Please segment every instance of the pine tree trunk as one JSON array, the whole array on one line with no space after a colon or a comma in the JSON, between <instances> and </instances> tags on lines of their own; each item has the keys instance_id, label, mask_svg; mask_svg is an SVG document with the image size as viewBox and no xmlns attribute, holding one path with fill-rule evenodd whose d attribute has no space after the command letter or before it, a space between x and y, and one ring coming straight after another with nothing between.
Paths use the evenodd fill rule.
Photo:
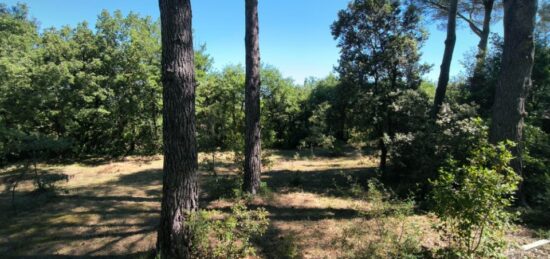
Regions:
<instances>
[{"instance_id":1,"label":"pine tree trunk","mask_svg":"<svg viewBox=\"0 0 550 259\"><path fill-rule=\"evenodd\" d=\"M447 34L445 42L445 48L442 63L440 67L440 73L433 106L432 112L432 116L435 118L439 112L441 106L445 97L446 92L449 79L450 69L453 54L456 40L456 21L458 0L451 0L449 4L448 20L447 27Z\"/></svg>"},{"instance_id":2,"label":"pine tree trunk","mask_svg":"<svg viewBox=\"0 0 550 259\"><path fill-rule=\"evenodd\" d=\"M502 66L498 83L496 88L492 119L492 124L490 130L490 139L491 143L497 143L504 140L511 140L517 143L517 146L512 150L515 157L511 164L515 171L522 176L522 142L523 120L526 115L525 106L525 101L528 91L531 86L531 76L534 60L534 35L535 19L537 7L537 0L504 0L504 45L502 61ZM520 198L524 204L523 193L520 186Z\"/></svg>"},{"instance_id":3,"label":"pine tree trunk","mask_svg":"<svg viewBox=\"0 0 550 259\"><path fill-rule=\"evenodd\" d=\"M490 32L491 17L493 9L494 4L494 0L484 0L484 15L483 26L482 30L480 34L480 40L478 44L478 52L476 55L476 62L471 82L471 87L473 92L477 92L483 87L482 82L482 72L485 62L487 51L488 40Z\"/></svg>"},{"instance_id":4,"label":"pine tree trunk","mask_svg":"<svg viewBox=\"0 0 550 259\"><path fill-rule=\"evenodd\" d=\"M245 113L246 126L245 135L245 157L244 174L243 191L256 194L260 186L261 160L260 118L260 64L259 41L258 6L258 0L245 0L246 4L246 33L245 37L246 53L246 73Z\"/></svg>"},{"instance_id":5,"label":"pine tree trunk","mask_svg":"<svg viewBox=\"0 0 550 259\"><path fill-rule=\"evenodd\" d=\"M190 231L186 223L189 213L198 209L197 155L195 129L195 90L194 57L192 37L192 17L190 0L159 0L162 32L162 74L164 107L163 112L163 134L164 156L163 188L160 224L158 232L157 249L162 258L189 258L191 244Z\"/></svg>"}]
</instances>

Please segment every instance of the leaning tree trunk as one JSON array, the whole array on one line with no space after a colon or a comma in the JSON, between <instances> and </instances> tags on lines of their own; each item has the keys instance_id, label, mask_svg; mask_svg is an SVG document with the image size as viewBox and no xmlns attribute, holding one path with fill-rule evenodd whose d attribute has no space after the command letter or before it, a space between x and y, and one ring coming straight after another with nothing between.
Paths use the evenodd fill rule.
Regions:
<instances>
[{"instance_id":1,"label":"leaning tree trunk","mask_svg":"<svg viewBox=\"0 0 550 259\"><path fill-rule=\"evenodd\" d=\"M260 186L261 160L260 118L260 64L259 41L258 6L258 0L245 0L246 10L246 33L245 37L246 53L246 76L245 83L246 87L245 102L245 117L246 122L245 139L245 157L244 174L243 191L256 194Z\"/></svg>"},{"instance_id":2,"label":"leaning tree trunk","mask_svg":"<svg viewBox=\"0 0 550 259\"><path fill-rule=\"evenodd\" d=\"M482 75L483 69L485 62L487 51L488 40L490 32L491 17L494 5L494 0L483 0L484 10L484 14L483 27L479 35L480 39L478 46L478 51L476 55L476 61L474 69L474 73L471 80L471 87L473 92L477 92L483 87L482 82Z\"/></svg>"},{"instance_id":3,"label":"leaning tree trunk","mask_svg":"<svg viewBox=\"0 0 550 259\"><path fill-rule=\"evenodd\" d=\"M440 73L433 106L432 112L432 116L435 118L439 112L441 106L445 97L446 92L449 79L450 69L453 54L456 40L456 20L457 12L458 0L451 0L449 4L448 18L447 27L447 34L445 42L445 47L443 59L440 68Z\"/></svg>"},{"instance_id":4,"label":"leaning tree trunk","mask_svg":"<svg viewBox=\"0 0 550 259\"><path fill-rule=\"evenodd\" d=\"M186 224L189 214L198 209L197 155L195 129L195 89L194 56L192 37L192 16L190 0L159 0L161 19L162 47L162 72L163 94L163 143L164 147L163 188L160 223L158 232L157 249L162 258L189 258L191 243L190 229Z\"/></svg>"},{"instance_id":5,"label":"leaning tree trunk","mask_svg":"<svg viewBox=\"0 0 550 259\"><path fill-rule=\"evenodd\" d=\"M531 76L534 60L534 35L535 19L537 7L537 0L504 0L504 46L502 60L502 65L499 80L496 88L492 119L492 124L490 130L490 139L491 143L495 143L505 140L511 140L517 143L516 147L512 150L515 157L511 164L514 170L520 175L522 175L522 142L523 120L526 115L525 106L525 100L528 91L531 85ZM523 192L520 185L520 198L522 203L525 203Z\"/></svg>"}]
</instances>

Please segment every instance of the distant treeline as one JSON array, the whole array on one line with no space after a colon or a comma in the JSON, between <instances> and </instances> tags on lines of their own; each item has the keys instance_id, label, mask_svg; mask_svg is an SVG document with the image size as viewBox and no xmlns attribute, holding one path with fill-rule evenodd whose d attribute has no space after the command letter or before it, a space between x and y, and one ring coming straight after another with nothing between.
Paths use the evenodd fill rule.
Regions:
<instances>
[{"instance_id":1,"label":"distant treeline","mask_svg":"<svg viewBox=\"0 0 550 259\"><path fill-rule=\"evenodd\" d=\"M12 7L0 6L0 151L2 162L13 161L30 157L32 152L38 152L42 156L54 158L60 155L66 156L148 154L160 152L162 147L162 89L160 81L160 24L149 17L141 17L135 14L124 16L119 12L110 13L105 11L100 14L94 30L84 21L75 27L49 28L39 30L39 22L29 18L27 7L22 4ZM271 66L265 64L262 69L262 145L268 148L295 148L308 137L310 133L332 135L336 130L335 123L325 123L325 115L311 119L313 111L322 103L334 99L333 94L339 81L334 75L322 80L308 79L305 85L298 85ZM197 82L197 129L200 150L242 150L244 130L244 68L240 65L227 66L219 71L212 68L213 60L202 46L195 54ZM320 130L316 125L328 125ZM331 117L337 119L341 117L335 114Z\"/></svg>"}]
</instances>

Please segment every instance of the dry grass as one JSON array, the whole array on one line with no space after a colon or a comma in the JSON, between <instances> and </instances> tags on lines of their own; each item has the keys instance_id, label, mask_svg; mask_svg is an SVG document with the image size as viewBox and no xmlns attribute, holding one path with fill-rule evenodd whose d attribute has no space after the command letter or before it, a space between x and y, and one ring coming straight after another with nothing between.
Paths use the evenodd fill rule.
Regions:
<instances>
[{"instance_id":1,"label":"dry grass","mask_svg":"<svg viewBox=\"0 0 550 259\"><path fill-rule=\"evenodd\" d=\"M144 257L155 245L157 224L160 204L162 156L147 157L128 157L121 160L90 164L50 165L42 164L39 169L63 175L65 180L57 182L57 195L32 193L32 182L26 181L17 188L16 199L17 214L14 214L6 184L7 179L18 172L16 167L6 168L0 171L0 187L3 191L0 195L0 255L41 257L78 256L104 256L126 258ZM367 211L372 207L368 202L342 194L341 188L349 188L348 175L364 184L377 163L372 157L345 156L332 158L322 157L311 159L298 152L275 152L271 157L273 164L271 168L264 168L263 178L273 192L269 197L258 197L251 202L251 206L263 206L270 211L271 224L267 234L260 240L256 241L260 257L281 258L292 253L303 258L337 258L343 255L334 241L342 237L344 231L355 228L366 231L365 239L376 238L374 231L374 221L361 215L360 211ZM422 215L414 215L406 218L406 222L415 222L422 233L421 245L428 248L440 246L440 242L430 228L433 218ZM211 186L206 185L212 173L202 170L203 190L201 207L212 209L226 209L232 205L232 200L207 197ZM231 153L219 153L216 157L217 162L216 173L223 175L231 175L238 171L232 162L234 158ZM518 242L525 243L532 241L527 232L519 232ZM199 158L202 164L211 159L210 155L201 154Z\"/></svg>"}]
</instances>

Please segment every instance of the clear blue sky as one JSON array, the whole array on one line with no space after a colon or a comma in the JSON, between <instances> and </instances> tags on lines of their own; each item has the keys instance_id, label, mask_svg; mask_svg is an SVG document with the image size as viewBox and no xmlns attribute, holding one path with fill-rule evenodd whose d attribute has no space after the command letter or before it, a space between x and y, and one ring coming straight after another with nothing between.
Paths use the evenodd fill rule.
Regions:
<instances>
[{"instance_id":1,"label":"clear blue sky","mask_svg":"<svg viewBox=\"0 0 550 259\"><path fill-rule=\"evenodd\" d=\"M330 26L336 18L338 10L345 8L349 0L259 0L260 35L260 47L262 62L273 65L281 70L284 75L295 79L300 84L307 76L323 77L331 73L339 57L338 48L330 33ZM206 43L209 54L214 58L216 69L226 65L244 63L244 0L192 0L194 36L195 45ZM73 25L85 20L94 25L98 14L104 9L111 11L119 9L125 14L131 11L146 16L151 16L156 19L159 15L158 1L154 0L8 0L3 2L12 5L18 2L28 3L30 14L40 22L42 28L54 26ZM436 82L443 52L445 33L437 29L437 25L427 19L430 37L423 48L423 61L434 65L432 70L425 78ZM450 75L457 76L463 68L461 64L466 52L474 50L478 39L466 26L461 25L457 32L458 37ZM502 32L501 25L494 25L493 30Z\"/></svg>"}]
</instances>

